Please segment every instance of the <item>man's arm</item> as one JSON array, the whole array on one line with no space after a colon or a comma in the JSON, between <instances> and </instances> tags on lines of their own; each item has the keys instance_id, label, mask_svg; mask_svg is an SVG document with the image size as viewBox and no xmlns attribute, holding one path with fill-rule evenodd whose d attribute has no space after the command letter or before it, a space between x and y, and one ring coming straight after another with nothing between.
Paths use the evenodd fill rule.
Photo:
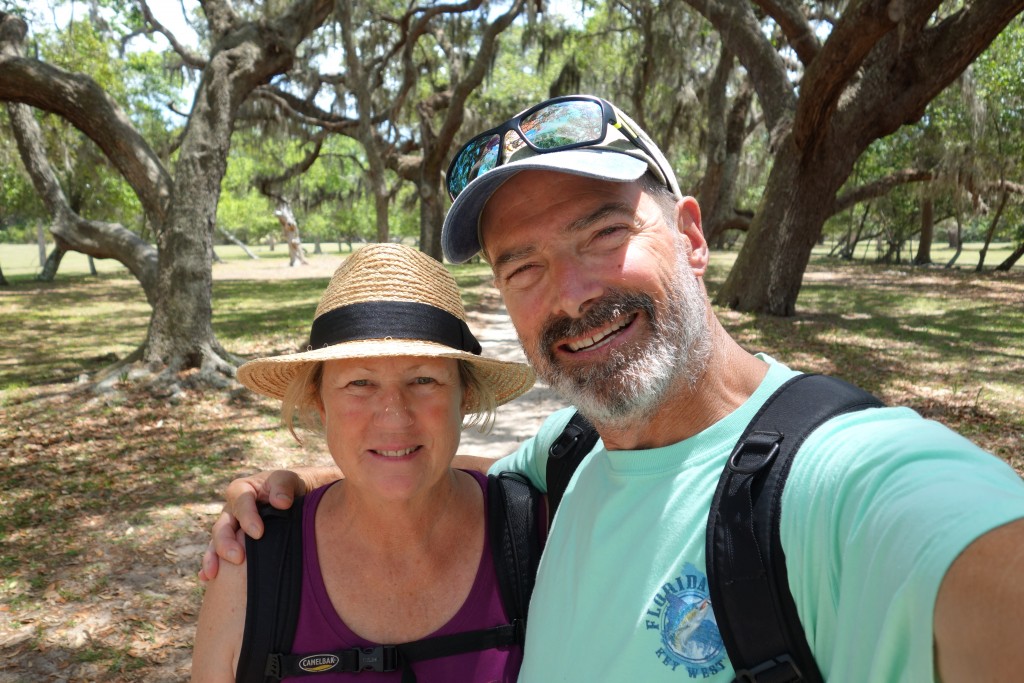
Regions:
<instances>
[{"instance_id":1,"label":"man's arm","mask_svg":"<svg viewBox=\"0 0 1024 683\"><path fill-rule=\"evenodd\" d=\"M211 541L204 556L199 574L200 581L210 581L218 575L220 557L234 564L239 564L245 559L244 542L240 529L257 539L261 537L264 529L257 507L257 502L267 502L279 509L288 509L296 496L342 478L344 474L336 467L303 467L290 470L264 471L232 481L225 491L225 507L213 527Z\"/></svg>"},{"instance_id":2,"label":"man's arm","mask_svg":"<svg viewBox=\"0 0 1024 683\"><path fill-rule=\"evenodd\" d=\"M934 630L937 674L943 683L1021 680L1024 675L1024 531L1024 518L990 531L972 542L951 565L940 586L934 612Z\"/></svg>"},{"instance_id":3,"label":"man's arm","mask_svg":"<svg viewBox=\"0 0 1024 683\"><path fill-rule=\"evenodd\" d=\"M478 471L483 474L487 474L491 466L495 461L495 459L482 456L456 455L452 462L452 467L459 469Z\"/></svg>"}]
</instances>

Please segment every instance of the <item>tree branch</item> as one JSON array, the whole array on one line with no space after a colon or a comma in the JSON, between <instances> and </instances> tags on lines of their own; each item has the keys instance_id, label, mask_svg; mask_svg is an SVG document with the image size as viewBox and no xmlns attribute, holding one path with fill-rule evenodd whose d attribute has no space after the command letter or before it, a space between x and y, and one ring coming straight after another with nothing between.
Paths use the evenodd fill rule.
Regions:
<instances>
[{"instance_id":1,"label":"tree branch","mask_svg":"<svg viewBox=\"0 0 1024 683\"><path fill-rule=\"evenodd\" d=\"M87 220L72 210L47 158L40 128L29 107L23 104L7 103L7 108L13 132L22 161L39 195L51 216L50 231L62 246L98 258L114 258L126 266L140 282L150 304L155 305L157 293L157 271L158 257L156 249L129 230L118 224Z\"/></svg>"},{"instance_id":2,"label":"tree branch","mask_svg":"<svg viewBox=\"0 0 1024 683\"><path fill-rule=\"evenodd\" d=\"M731 0L683 0L708 20L718 32L724 45L735 55L748 73L757 93L761 108L765 114L766 124L773 144L778 141L792 120L797 101L796 93L780 56L763 32L748 3Z\"/></svg>"},{"instance_id":3,"label":"tree branch","mask_svg":"<svg viewBox=\"0 0 1024 683\"><path fill-rule=\"evenodd\" d=\"M807 66L815 59L820 49L820 44L812 28L798 5L789 0L753 0L759 7L776 21L803 65Z\"/></svg>"},{"instance_id":4,"label":"tree branch","mask_svg":"<svg viewBox=\"0 0 1024 683\"><path fill-rule=\"evenodd\" d=\"M1012 194L1024 195L1024 184L1014 182L1005 180L1000 180L998 181L994 181L985 185L983 189L987 192L1005 191Z\"/></svg>"},{"instance_id":5,"label":"tree branch","mask_svg":"<svg viewBox=\"0 0 1024 683\"><path fill-rule=\"evenodd\" d=\"M358 120L333 114L318 107L311 101L305 100L273 86L266 85L260 87L253 91L253 97L265 99L280 108L284 113L298 122L318 127L327 131L351 135L358 125ZM384 117L379 117L374 120L374 124L382 122Z\"/></svg>"},{"instance_id":6,"label":"tree branch","mask_svg":"<svg viewBox=\"0 0 1024 683\"><path fill-rule=\"evenodd\" d=\"M896 187L915 182L925 182L934 179L935 175L933 171L920 169L905 169L882 178L849 190L836 198L833 214L843 211L861 202L876 198L887 194Z\"/></svg>"},{"instance_id":7,"label":"tree branch","mask_svg":"<svg viewBox=\"0 0 1024 683\"><path fill-rule=\"evenodd\" d=\"M207 19L208 25L213 37L214 42L231 32L235 27L238 21L238 17L229 0L198 0Z\"/></svg>"},{"instance_id":8,"label":"tree branch","mask_svg":"<svg viewBox=\"0 0 1024 683\"><path fill-rule=\"evenodd\" d=\"M182 59L186 65L196 69L203 69L206 64L206 60L186 46L180 43L174 34L160 23L152 13L146 0L138 0L139 5L143 15L145 23L151 27L151 31L145 31L148 33L155 31L164 36L168 41L172 48Z\"/></svg>"},{"instance_id":9,"label":"tree branch","mask_svg":"<svg viewBox=\"0 0 1024 683\"><path fill-rule=\"evenodd\" d=\"M0 100L21 103L61 116L95 142L132 187L157 229L161 228L171 193L171 178L155 153L134 127L119 105L93 80L87 76L68 72L37 60L21 57L21 46L28 27L20 18L0 12Z\"/></svg>"},{"instance_id":10,"label":"tree branch","mask_svg":"<svg viewBox=\"0 0 1024 683\"><path fill-rule=\"evenodd\" d=\"M295 177L306 172L319 157L326 135L325 131L320 131L313 137L314 146L301 161L285 169L282 173L275 176L259 175L253 180L254 184L263 195L276 199L281 200L275 189Z\"/></svg>"},{"instance_id":11,"label":"tree branch","mask_svg":"<svg viewBox=\"0 0 1024 683\"><path fill-rule=\"evenodd\" d=\"M811 151L825 134L841 94L846 90L869 54L878 45L880 40L895 28L898 22L907 19L902 13L908 3L901 0L894 2L890 0L866 0L844 12L816 58L808 67L801 82L801 95L794 121L794 140L798 148ZM928 0L916 4L937 5L940 0Z\"/></svg>"},{"instance_id":12,"label":"tree branch","mask_svg":"<svg viewBox=\"0 0 1024 683\"><path fill-rule=\"evenodd\" d=\"M315 30L321 26L334 9L334 2L330 0L295 0L284 13L273 20L271 27L279 42L288 48L289 52L294 53L295 48Z\"/></svg>"},{"instance_id":13,"label":"tree branch","mask_svg":"<svg viewBox=\"0 0 1024 683\"><path fill-rule=\"evenodd\" d=\"M437 157L446 155L451 147L455 136L461 128L465 113L465 103L469 96L483 80L491 63L498 37L519 15L523 9L523 0L515 0L503 14L488 22L480 40L480 47L477 54L465 76L454 84L447 105L447 114L441 127L437 134L437 142L432 151L433 159L424 159L425 162L438 161Z\"/></svg>"},{"instance_id":14,"label":"tree branch","mask_svg":"<svg viewBox=\"0 0 1024 683\"><path fill-rule=\"evenodd\" d=\"M863 131L871 140L888 135L903 125L918 120L931 100L961 74L1024 7L1024 0L976 0L934 25L926 25L931 15L922 16L922 4L903 3L911 14L903 22L920 23L922 30L900 29L885 36L864 63L862 82L871 86L858 88L841 110L842 126L858 121L858 126L848 129ZM939 0L930 0L929 4L937 4Z\"/></svg>"}]
</instances>

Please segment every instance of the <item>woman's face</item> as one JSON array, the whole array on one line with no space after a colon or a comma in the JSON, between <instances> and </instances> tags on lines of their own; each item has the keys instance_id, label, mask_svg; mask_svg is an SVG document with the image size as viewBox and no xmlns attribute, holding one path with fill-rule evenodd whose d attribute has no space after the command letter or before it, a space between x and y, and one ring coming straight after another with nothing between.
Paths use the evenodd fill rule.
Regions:
<instances>
[{"instance_id":1,"label":"woman's face","mask_svg":"<svg viewBox=\"0 0 1024 683\"><path fill-rule=\"evenodd\" d=\"M320 392L322 419L329 451L349 482L360 490L394 500L409 500L429 493L448 472L459 443L464 414L463 393L457 361L453 359L421 357L391 357L333 360L324 362Z\"/></svg>"}]
</instances>

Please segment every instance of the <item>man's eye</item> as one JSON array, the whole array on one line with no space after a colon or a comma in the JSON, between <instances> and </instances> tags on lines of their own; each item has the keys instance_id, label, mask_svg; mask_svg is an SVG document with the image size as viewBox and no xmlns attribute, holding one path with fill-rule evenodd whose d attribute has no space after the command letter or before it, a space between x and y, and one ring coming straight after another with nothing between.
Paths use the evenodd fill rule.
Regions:
<instances>
[{"instance_id":1,"label":"man's eye","mask_svg":"<svg viewBox=\"0 0 1024 683\"><path fill-rule=\"evenodd\" d=\"M603 228L596 233L596 237L599 239L604 238L615 235L619 233L625 229L625 226L616 225L614 226L610 226Z\"/></svg>"},{"instance_id":2,"label":"man's eye","mask_svg":"<svg viewBox=\"0 0 1024 683\"><path fill-rule=\"evenodd\" d=\"M515 282L515 284L521 284L532 279L533 275L538 272L535 264L524 264L519 266L507 274L504 278L505 282Z\"/></svg>"},{"instance_id":3,"label":"man's eye","mask_svg":"<svg viewBox=\"0 0 1024 683\"><path fill-rule=\"evenodd\" d=\"M523 265L516 268L507 274L505 279L510 280L524 273L529 270L532 266L528 265Z\"/></svg>"}]
</instances>

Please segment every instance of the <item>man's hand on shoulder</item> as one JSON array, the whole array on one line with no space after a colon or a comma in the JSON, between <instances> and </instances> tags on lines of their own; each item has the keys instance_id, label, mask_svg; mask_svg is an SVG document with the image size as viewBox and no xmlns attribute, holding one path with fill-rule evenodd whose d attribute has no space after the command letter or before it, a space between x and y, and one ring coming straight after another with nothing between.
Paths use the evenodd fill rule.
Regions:
<instances>
[{"instance_id":1,"label":"man's hand on shoulder","mask_svg":"<svg viewBox=\"0 0 1024 683\"><path fill-rule=\"evenodd\" d=\"M211 540L203 559L199 575L200 581L209 581L217 576L220 557L234 564L240 564L245 556L243 531L255 539L262 537L264 527L257 508L257 502L269 503L279 509L287 509L292 505L295 496L300 496L312 489L341 478L343 474L335 467L314 467L258 473L232 481L225 491L225 506L213 527Z\"/></svg>"}]
</instances>

